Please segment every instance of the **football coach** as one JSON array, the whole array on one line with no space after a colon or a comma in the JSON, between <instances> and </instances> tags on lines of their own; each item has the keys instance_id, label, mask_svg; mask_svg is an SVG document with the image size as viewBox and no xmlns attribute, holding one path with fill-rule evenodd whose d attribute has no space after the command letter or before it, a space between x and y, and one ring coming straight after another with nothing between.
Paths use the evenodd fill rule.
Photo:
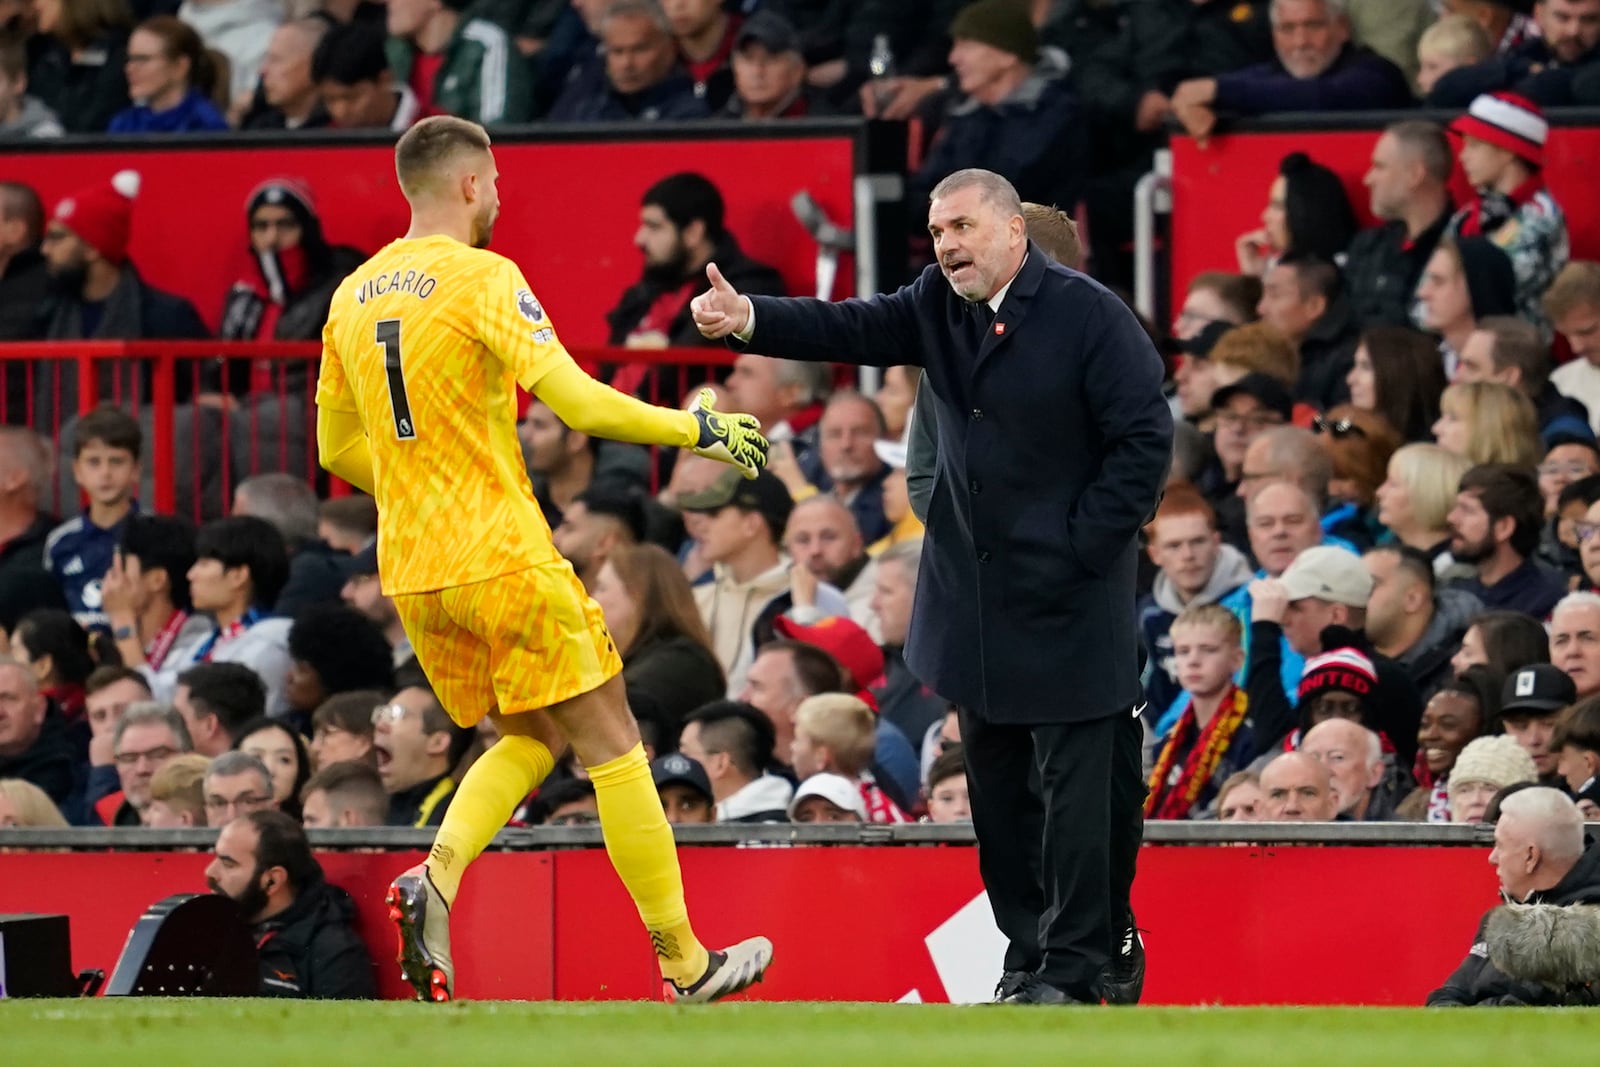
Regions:
<instances>
[{"instance_id":1,"label":"football coach","mask_svg":"<svg viewBox=\"0 0 1600 1067\"><path fill-rule=\"evenodd\" d=\"M938 262L895 293L839 302L740 295L708 264L711 287L690 305L699 331L772 356L878 366L921 365L936 398L938 461L906 655L916 677L959 707L980 869L999 928L1009 941L998 999L1013 1003L1079 1003L1136 999L1144 962L1127 903L1142 832L1140 690L1134 605L1137 534L1157 504L1169 467L1173 423L1162 393L1163 365L1137 319L1116 296L1088 277L1054 263L1028 240L1016 189L997 173L972 168L952 174L932 190L928 226Z\"/></svg>"}]
</instances>

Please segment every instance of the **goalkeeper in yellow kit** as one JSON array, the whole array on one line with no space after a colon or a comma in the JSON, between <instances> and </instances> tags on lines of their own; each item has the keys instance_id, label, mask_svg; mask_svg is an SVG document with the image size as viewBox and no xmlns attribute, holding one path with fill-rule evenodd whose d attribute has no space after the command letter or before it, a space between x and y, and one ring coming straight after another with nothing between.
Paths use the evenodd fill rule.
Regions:
<instances>
[{"instance_id":1,"label":"goalkeeper in yellow kit","mask_svg":"<svg viewBox=\"0 0 1600 1067\"><path fill-rule=\"evenodd\" d=\"M606 848L651 937L669 999L704 1003L740 991L761 978L772 957L771 943L759 936L711 953L697 940L689 922L677 856L620 679L621 661L597 607L553 545L548 524L534 501L515 430L515 385L531 390L574 430L624 441L682 447L733 464L752 477L765 461L766 447L751 416L718 414L705 407L706 393L687 412L649 406L593 381L572 361L515 263L485 250L499 209L498 173L484 129L463 119L425 118L401 137L396 148L396 175L413 212L410 229L351 275L335 294L326 327L317 398L321 465L376 497L380 512L378 551L381 581L444 708L463 727L491 715L501 739L475 763L454 796L426 862L397 877L387 899L400 938L399 963L420 999L445 1001L454 994L448 920L464 871L508 820L516 804L553 769L555 754L569 741L593 779Z\"/></svg>"}]
</instances>

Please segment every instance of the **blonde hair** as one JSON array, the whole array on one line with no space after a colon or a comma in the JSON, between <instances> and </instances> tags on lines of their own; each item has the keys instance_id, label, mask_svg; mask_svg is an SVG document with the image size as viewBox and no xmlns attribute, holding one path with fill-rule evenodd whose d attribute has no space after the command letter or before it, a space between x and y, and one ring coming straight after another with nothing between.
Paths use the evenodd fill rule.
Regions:
<instances>
[{"instance_id":1,"label":"blonde hair","mask_svg":"<svg viewBox=\"0 0 1600 1067\"><path fill-rule=\"evenodd\" d=\"M51 799L42 789L30 782L22 779L0 779L0 795L9 801L15 810L18 827L47 828L67 828L69 824Z\"/></svg>"},{"instance_id":2,"label":"blonde hair","mask_svg":"<svg viewBox=\"0 0 1600 1067\"><path fill-rule=\"evenodd\" d=\"M203 780L211 759L198 753L189 753L174 758L154 774L151 781L150 792L152 802L162 801L175 810L188 811L197 827L205 825Z\"/></svg>"},{"instance_id":3,"label":"blonde hair","mask_svg":"<svg viewBox=\"0 0 1600 1067\"><path fill-rule=\"evenodd\" d=\"M795 730L797 735L803 733L814 743L827 746L832 754L839 774L851 778L859 776L870 764L875 746L876 721L873 711L860 698L840 693L826 693L810 697L800 703L795 712Z\"/></svg>"},{"instance_id":4,"label":"blonde hair","mask_svg":"<svg viewBox=\"0 0 1600 1067\"><path fill-rule=\"evenodd\" d=\"M1569 262L1556 276L1542 298L1543 309L1547 317L1553 322L1563 318L1581 307L1588 307L1594 310L1600 310L1600 263L1574 260Z\"/></svg>"},{"instance_id":5,"label":"blonde hair","mask_svg":"<svg viewBox=\"0 0 1600 1067\"><path fill-rule=\"evenodd\" d=\"M1447 529L1447 514L1454 505L1462 476L1474 465L1471 459L1451 452L1434 443L1413 443L1402 446L1391 456L1389 469L1406 488L1415 520L1422 529L1433 531Z\"/></svg>"},{"instance_id":6,"label":"blonde hair","mask_svg":"<svg viewBox=\"0 0 1600 1067\"><path fill-rule=\"evenodd\" d=\"M1024 201L1022 211L1028 237L1056 262L1073 269L1080 268L1083 258L1077 225L1068 213L1055 207Z\"/></svg>"},{"instance_id":7,"label":"blonde hair","mask_svg":"<svg viewBox=\"0 0 1600 1067\"><path fill-rule=\"evenodd\" d=\"M1216 603L1209 603L1200 605L1192 605L1184 609L1169 626L1169 632L1180 627L1211 627L1222 631L1225 640L1236 646L1242 645L1243 630L1240 619L1229 610Z\"/></svg>"},{"instance_id":8,"label":"blonde hair","mask_svg":"<svg viewBox=\"0 0 1600 1067\"><path fill-rule=\"evenodd\" d=\"M1218 338L1208 357L1213 364L1223 364L1242 368L1245 373L1256 372L1265 374L1277 380L1287 388L1292 389L1297 381L1299 370L1299 356L1293 345L1275 328L1264 322L1255 322L1230 328Z\"/></svg>"},{"instance_id":9,"label":"blonde hair","mask_svg":"<svg viewBox=\"0 0 1600 1067\"><path fill-rule=\"evenodd\" d=\"M1466 64L1475 64L1489 58L1494 47L1483 27L1470 17L1462 14L1447 14L1440 18L1423 32L1418 42L1418 55L1428 54L1437 55Z\"/></svg>"},{"instance_id":10,"label":"blonde hair","mask_svg":"<svg viewBox=\"0 0 1600 1067\"><path fill-rule=\"evenodd\" d=\"M1448 386L1441 397L1440 410L1468 423L1468 458L1475 464L1502 463L1534 469L1542 457L1536 410L1528 397L1516 387L1494 382L1459 382Z\"/></svg>"}]
</instances>

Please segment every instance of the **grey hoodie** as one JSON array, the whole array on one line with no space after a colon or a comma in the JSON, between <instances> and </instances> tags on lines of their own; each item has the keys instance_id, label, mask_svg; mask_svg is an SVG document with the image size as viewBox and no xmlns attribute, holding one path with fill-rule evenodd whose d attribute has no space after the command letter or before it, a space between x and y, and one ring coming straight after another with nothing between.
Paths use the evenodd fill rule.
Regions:
<instances>
[{"instance_id":1,"label":"grey hoodie","mask_svg":"<svg viewBox=\"0 0 1600 1067\"><path fill-rule=\"evenodd\" d=\"M1158 572L1152 584L1152 598L1155 604L1163 610L1174 615L1181 613L1186 607L1214 603L1252 578L1254 571L1245 555L1232 546L1224 543L1212 574L1205 587L1185 604L1181 598L1171 579L1164 570Z\"/></svg>"},{"instance_id":2,"label":"grey hoodie","mask_svg":"<svg viewBox=\"0 0 1600 1067\"><path fill-rule=\"evenodd\" d=\"M0 139L11 140L29 138L50 138L62 136L64 130L56 114L38 98L27 96L23 99L20 114L14 122L0 123Z\"/></svg>"}]
</instances>

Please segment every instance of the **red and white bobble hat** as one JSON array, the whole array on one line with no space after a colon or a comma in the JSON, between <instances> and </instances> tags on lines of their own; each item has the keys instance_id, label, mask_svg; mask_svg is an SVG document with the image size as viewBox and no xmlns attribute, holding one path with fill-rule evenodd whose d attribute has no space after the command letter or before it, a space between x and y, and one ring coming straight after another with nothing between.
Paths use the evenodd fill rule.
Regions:
<instances>
[{"instance_id":1,"label":"red and white bobble hat","mask_svg":"<svg viewBox=\"0 0 1600 1067\"><path fill-rule=\"evenodd\" d=\"M1544 152L1549 130L1548 122L1537 104L1518 94L1506 92L1477 95L1466 114L1459 117L1449 126L1451 132L1476 139L1504 149L1536 167L1544 166Z\"/></svg>"},{"instance_id":2,"label":"red and white bobble hat","mask_svg":"<svg viewBox=\"0 0 1600 1067\"><path fill-rule=\"evenodd\" d=\"M130 233L133 202L139 191L140 177L137 171L125 170L117 173L108 181L78 191L58 201L52 219L61 223L98 252L102 258L114 266L120 266L126 259Z\"/></svg>"}]
</instances>

